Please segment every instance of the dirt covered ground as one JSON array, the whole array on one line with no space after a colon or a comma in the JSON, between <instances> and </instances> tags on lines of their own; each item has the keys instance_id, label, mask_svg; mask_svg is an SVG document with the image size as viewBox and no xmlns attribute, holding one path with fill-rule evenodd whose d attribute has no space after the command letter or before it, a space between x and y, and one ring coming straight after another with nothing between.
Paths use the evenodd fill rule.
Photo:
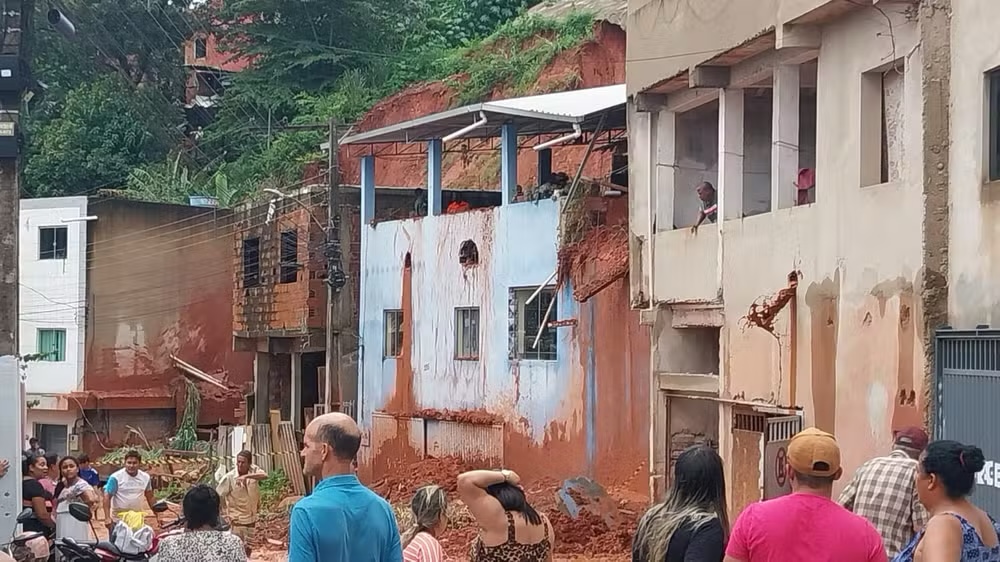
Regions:
<instances>
[{"instance_id":1,"label":"dirt covered ground","mask_svg":"<svg viewBox=\"0 0 1000 562\"><path fill-rule=\"evenodd\" d=\"M553 526L556 540L556 560L570 561L614 562L629 560L630 545L638 519L646 508L644 500L635 494L608 490L608 499L603 502L614 504L614 516L604 517L597 514L598 510L583 509L579 517L571 518L559 509L556 493L562 483L555 481L524 482L530 503L537 509L548 516ZM371 487L393 505L401 530L410 523L409 502L414 491L420 487L431 483L441 485L449 493L449 528L439 541L453 560L468 560L469 546L477 534L477 530L466 508L457 498L456 485L458 473L474 468L457 458L434 459L429 458L400 469L396 474L374 483ZM288 515L281 512L264 516L252 545L255 554L252 560L267 561L283 560L284 545L287 545ZM573 492L573 498L579 506L594 502Z\"/></svg>"}]
</instances>

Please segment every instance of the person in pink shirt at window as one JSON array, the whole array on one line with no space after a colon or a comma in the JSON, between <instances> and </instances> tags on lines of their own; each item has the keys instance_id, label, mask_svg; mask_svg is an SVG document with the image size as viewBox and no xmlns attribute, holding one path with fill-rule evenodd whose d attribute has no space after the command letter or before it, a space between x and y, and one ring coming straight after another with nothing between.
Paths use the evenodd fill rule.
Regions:
<instances>
[{"instance_id":1,"label":"person in pink shirt at window","mask_svg":"<svg viewBox=\"0 0 1000 562\"><path fill-rule=\"evenodd\" d=\"M833 483L843 474L839 447L833 435L814 428L807 428L793 437L787 447L786 473L791 483L792 494L750 505L740 514L732 528L724 562L886 562L887 558L880 535L873 525L861 516L855 515L832 500Z\"/></svg>"},{"instance_id":2,"label":"person in pink shirt at window","mask_svg":"<svg viewBox=\"0 0 1000 562\"><path fill-rule=\"evenodd\" d=\"M444 491L440 486L430 485L421 488L416 491L411 501L411 509L413 516L413 524L401 537L402 554L403 562L443 562L447 559L437 538L447 529L448 521L446 513L447 505L447 499Z\"/></svg>"}]
</instances>

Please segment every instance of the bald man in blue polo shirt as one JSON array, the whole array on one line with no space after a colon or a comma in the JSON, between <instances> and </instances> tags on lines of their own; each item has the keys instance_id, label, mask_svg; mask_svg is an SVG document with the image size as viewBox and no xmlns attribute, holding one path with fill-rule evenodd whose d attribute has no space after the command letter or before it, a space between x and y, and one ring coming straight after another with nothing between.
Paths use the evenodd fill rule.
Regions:
<instances>
[{"instance_id":1,"label":"bald man in blue polo shirt","mask_svg":"<svg viewBox=\"0 0 1000 562\"><path fill-rule=\"evenodd\" d=\"M302 453L305 473L321 479L311 494L296 503L291 513L289 562L402 562L402 554L398 529L394 514L388 502L361 484L355 474L353 466L361 441L361 432L354 420L343 413L330 413L315 418L306 429Z\"/></svg>"}]
</instances>

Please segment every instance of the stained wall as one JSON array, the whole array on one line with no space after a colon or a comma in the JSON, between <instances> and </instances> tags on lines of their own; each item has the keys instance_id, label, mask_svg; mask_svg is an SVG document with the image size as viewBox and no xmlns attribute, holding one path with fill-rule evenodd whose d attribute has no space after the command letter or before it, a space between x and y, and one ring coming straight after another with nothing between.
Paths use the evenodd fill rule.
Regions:
<instances>
[{"instance_id":1,"label":"stained wall","mask_svg":"<svg viewBox=\"0 0 1000 562\"><path fill-rule=\"evenodd\" d=\"M640 491L646 490L649 335L629 308L627 279L617 281L585 303L575 302L569 283L557 289L557 318L576 322L557 329L557 361L533 361L511 358L509 338L510 288L537 288L557 269L558 202L548 200L433 217L381 222L363 229L360 332L364 348L359 370L362 392L361 423L367 434L361 460L374 478L400 459L447 453L448 437L431 438L432 422L416 425L409 420L391 435L378 435L386 416L444 418L483 428L474 439L471 428L453 428L466 436L467 457L502 448L502 461L528 478L560 478L579 475L594 475L605 485L631 486ZM478 362L454 359L455 307L480 308L480 350ZM398 358L383 358L383 310L404 310L403 354ZM479 264L470 268L459 263L459 247L468 239L478 246Z\"/></svg>"}]
</instances>

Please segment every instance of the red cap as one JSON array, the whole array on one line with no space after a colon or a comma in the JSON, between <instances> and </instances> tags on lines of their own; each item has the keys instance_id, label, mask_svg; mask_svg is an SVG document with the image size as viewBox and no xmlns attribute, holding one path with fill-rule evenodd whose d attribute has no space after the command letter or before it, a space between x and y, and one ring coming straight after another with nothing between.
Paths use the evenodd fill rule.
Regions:
<instances>
[{"instance_id":1,"label":"red cap","mask_svg":"<svg viewBox=\"0 0 1000 562\"><path fill-rule=\"evenodd\" d=\"M894 438L895 444L904 446L911 449L922 451L928 445L929 439L928 435L924 429L914 426L907 426L896 431Z\"/></svg>"}]
</instances>

